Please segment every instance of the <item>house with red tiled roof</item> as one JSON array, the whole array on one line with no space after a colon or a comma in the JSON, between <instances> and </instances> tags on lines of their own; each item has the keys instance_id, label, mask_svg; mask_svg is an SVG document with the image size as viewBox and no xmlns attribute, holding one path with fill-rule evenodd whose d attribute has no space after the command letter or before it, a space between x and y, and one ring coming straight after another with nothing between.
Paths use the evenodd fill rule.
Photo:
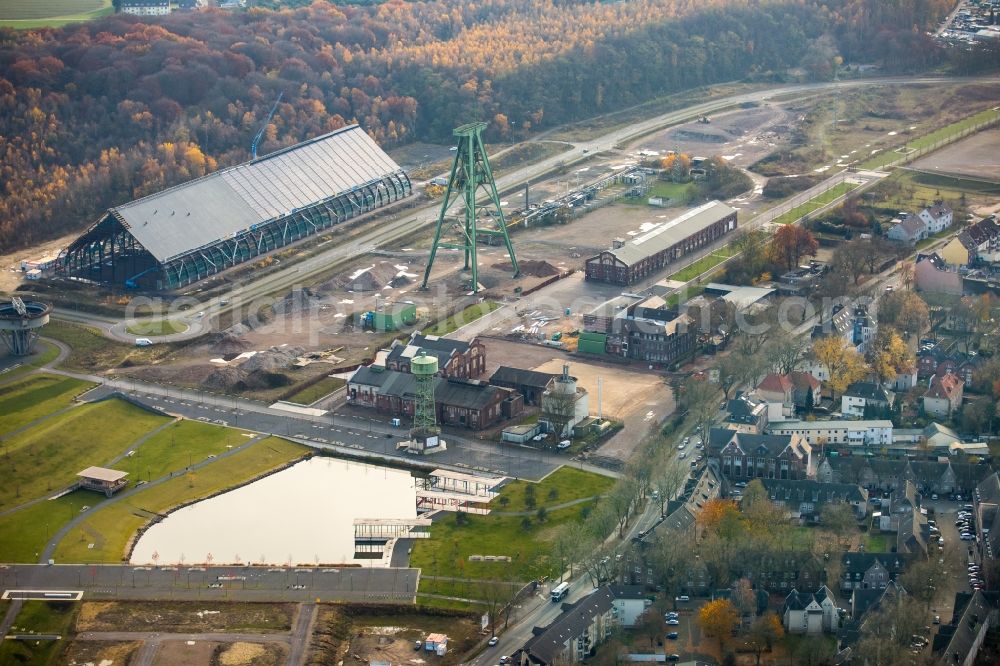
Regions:
<instances>
[{"instance_id":1,"label":"house with red tiled roof","mask_svg":"<svg viewBox=\"0 0 1000 666\"><path fill-rule=\"evenodd\" d=\"M793 387L793 401L796 407L810 407L819 405L821 398L821 382L809 372L792 371L788 376L792 383Z\"/></svg>"},{"instance_id":2,"label":"house with red tiled roof","mask_svg":"<svg viewBox=\"0 0 1000 666\"><path fill-rule=\"evenodd\" d=\"M769 373L758 385L756 391L760 397L770 402L792 403L793 395L793 384L790 378L786 375L774 373Z\"/></svg>"},{"instance_id":3,"label":"house with red tiled roof","mask_svg":"<svg viewBox=\"0 0 1000 666\"><path fill-rule=\"evenodd\" d=\"M924 411L929 415L948 418L952 416L961 406L964 382L954 374L948 373L943 375L934 375L931 379L929 387L923 397L923 403Z\"/></svg>"}]
</instances>

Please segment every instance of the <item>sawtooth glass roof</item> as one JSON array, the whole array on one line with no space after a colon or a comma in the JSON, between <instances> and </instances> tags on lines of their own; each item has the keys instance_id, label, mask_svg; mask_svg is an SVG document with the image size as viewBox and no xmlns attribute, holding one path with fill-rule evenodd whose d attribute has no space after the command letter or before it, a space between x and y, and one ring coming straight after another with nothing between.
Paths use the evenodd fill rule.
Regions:
<instances>
[{"instance_id":1,"label":"sawtooth glass roof","mask_svg":"<svg viewBox=\"0 0 1000 666\"><path fill-rule=\"evenodd\" d=\"M150 254L161 263L190 251L253 229L256 225L291 214L297 210L344 193L399 171L400 167L357 125L352 125L238 166L228 168L115 208L109 211Z\"/></svg>"}]
</instances>

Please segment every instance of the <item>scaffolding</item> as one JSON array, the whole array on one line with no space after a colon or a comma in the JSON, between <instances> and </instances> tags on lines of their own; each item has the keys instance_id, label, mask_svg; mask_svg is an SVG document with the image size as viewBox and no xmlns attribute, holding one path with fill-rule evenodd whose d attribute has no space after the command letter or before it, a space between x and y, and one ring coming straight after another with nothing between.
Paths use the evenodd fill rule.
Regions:
<instances>
[{"instance_id":1,"label":"scaffolding","mask_svg":"<svg viewBox=\"0 0 1000 666\"><path fill-rule=\"evenodd\" d=\"M482 140L482 131L488 126L484 121L460 126L452 132L458 139L458 145L435 230L434 238L421 289L426 289L438 248L460 250L464 252L464 270L470 271L470 288L473 293L479 292L478 273L477 242L478 236L502 238L511 260L514 279L520 276L518 264L510 239L491 167ZM461 219L449 217L448 210L461 198ZM479 229L478 224L479 217L493 219L496 229ZM446 227L455 238L450 240L442 240L442 234ZM481 206L477 201L480 194L485 194L485 202Z\"/></svg>"}]
</instances>

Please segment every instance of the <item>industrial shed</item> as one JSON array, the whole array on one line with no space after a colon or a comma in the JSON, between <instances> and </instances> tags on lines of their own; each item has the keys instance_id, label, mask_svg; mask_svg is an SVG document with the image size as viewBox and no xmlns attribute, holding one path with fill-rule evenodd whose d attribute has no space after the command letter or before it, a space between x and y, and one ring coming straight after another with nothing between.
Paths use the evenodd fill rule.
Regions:
<instances>
[{"instance_id":1,"label":"industrial shed","mask_svg":"<svg viewBox=\"0 0 1000 666\"><path fill-rule=\"evenodd\" d=\"M59 262L62 274L94 282L157 290L180 288L411 194L411 183L403 171L358 125L352 125L237 166L228 168L109 210L91 228L69 246Z\"/></svg>"},{"instance_id":2,"label":"industrial shed","mask_svg":"<svg viewBox=\"0 0 1000 666\"><path fill-rule=\"evenodd\" d=\"M673 262L695 250L711 243L737 228L737 211L721 202L713 201L688 211L674 219L658 225L647 232L627 242L616 241L612 249L604 251L586 261L586 279L622 285L628 285L661 270Z\"/></svg>"}]
</instances>

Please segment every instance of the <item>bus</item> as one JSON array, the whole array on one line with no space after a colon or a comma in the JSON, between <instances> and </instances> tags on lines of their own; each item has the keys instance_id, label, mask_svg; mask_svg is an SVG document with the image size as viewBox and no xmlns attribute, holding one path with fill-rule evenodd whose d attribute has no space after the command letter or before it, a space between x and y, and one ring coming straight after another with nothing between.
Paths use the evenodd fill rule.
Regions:
<instances>
[{"instance_id":1,"label":"bus","mask_svg":"<svg viewBox=\"0 0 1000 666\"><path fill-rule=\"evenodd\" d=\"M552 589L550 594L552 602L560 602L568 593L570 586L569 582L562 582Z\"/></svg>"}]
</instances>

